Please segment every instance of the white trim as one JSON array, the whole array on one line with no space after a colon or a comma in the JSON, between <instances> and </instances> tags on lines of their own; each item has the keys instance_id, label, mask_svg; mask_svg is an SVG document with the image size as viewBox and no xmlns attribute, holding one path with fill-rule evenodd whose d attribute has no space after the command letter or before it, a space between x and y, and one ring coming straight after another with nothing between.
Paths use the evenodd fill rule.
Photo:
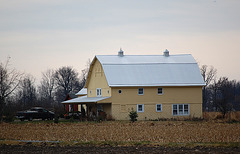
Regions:
<instances>
[{"instance_id":1,"label":"white trim","mask_svg":"<svg viewBox=\"0 0 240 154\"><path fill-rule=\"evenodd\" d=\"M168 83L170 84L166 83L162 83L164 84L109 84L109 87L140 87L138 86L145 87L150 87L148 86L155 87L159 87L163 86L166 87L170 87L174 86L178 87L179 86L184 87L188 86L187 87L204 86L207 84L204 84L192 83L193 84L189 83L184 84L176 83Z\"/></svg>"},{"instance_id":2,"label":"white trim","mask_svg":"<svg viewBox=\"0 0 240 154\"><path fill-rule=\"evenodd\" d=\"M158 87L157 90L157 94L159 95L163 95L163 89L162 87ZM158 93L159 91L158 92L159 88L161 88L162 89L162 93Z\"/></svg>"},{"instance_id":3,"label":"white trim","mask_svg":"<svg viewBox=\"0 0 240 154\"><path fill-rule=\"evenodd\" d=\"M69 103L73 104L77 103L75 104L82 103L93 103L91 102L95 103L99 101L104 100L109 98L111 97L93 97L81 96L83 97L78 97L67 101L61 102L64 104L71 104Z\"/></svg>"},{"instance_id":4,"label":"white trim","mask_svg":"<svg viewBox=\"0 0 240 154\"><path fill-rule=\"evenodd\" d=\"M156 112L162 112L162 104L156 104ZM160 105L161 106L161 110L157 110L157 106Z\"/></svg>"},{"instance_id":5,"label":"white trim","mask_svg":"<svg viewBox=\"0 0 240 154\"><path fill-rule=\"evenodd\" d=\"M137 112L144 112L144 104L137 104ZM142 111L139 111L139 106L142 105Z\"/></svg>"},{"instance_id":6,"label":"white trim","mask_svg":"<svg viewBox=\"0 0 240 154\"><path fill-rule=\"evenodd\" d=\"M172 115L175 116L183 116L190 115L190 111L189 104L172 104ZM188 107L188 113L186 114L185 115L184 106L187 105ZM176 105L177 107L177 114L174 114L174 113L173 109L174 111L173 106ZM183 109L182 113L179 113L179 106L182 105L183 105Z\"/></svg>"},{"instance_id":7,"label":"white trim","mask_svg":"<svg viewBox=\"0 0 240 154\"><path fill-rule=\"evenodd\" d=\"M101 88L97 88L96 91L96 95L97 97L101 97L102 95L102 89Z\"/></svg>"},{"instance_id":8,"label":"white trim","mask_svg":"<svg viewBox=\"0 0 240 154\"><path fill-rule=\"evenodd\" d=\"M138 95L144 95L144 88L138 88ZM143 91L143 93L141 94L139 94L139 89L142 89Z\"/></svg>"}]
</instances>

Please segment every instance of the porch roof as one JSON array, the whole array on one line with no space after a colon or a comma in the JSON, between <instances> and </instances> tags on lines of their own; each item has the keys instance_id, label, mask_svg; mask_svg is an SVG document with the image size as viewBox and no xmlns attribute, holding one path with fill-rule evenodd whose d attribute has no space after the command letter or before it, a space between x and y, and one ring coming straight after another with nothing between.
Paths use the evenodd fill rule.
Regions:
<instances>
[{"instance_id":1,"label":"porch roof","mask_svg":"<svg viewBox=\"0 0 240 154\"><path fill-rule=\"evenodd\" d=\"M91 103L98 103L96 102L101 101L109 98L111 97L91 97L83 96L81 97L80 97L69 100L62 102L62 104L76 104Z\"/></svg>"}]
</instances>

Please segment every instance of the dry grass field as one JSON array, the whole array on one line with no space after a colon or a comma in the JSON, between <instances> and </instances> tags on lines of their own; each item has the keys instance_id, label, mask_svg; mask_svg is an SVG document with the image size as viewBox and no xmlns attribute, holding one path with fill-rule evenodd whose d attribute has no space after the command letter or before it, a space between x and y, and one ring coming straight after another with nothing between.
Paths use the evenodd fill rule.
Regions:
<instances>
[{"instance_id":1,"label":"dry grass field","mask_svg":"<svg viewBox=\"0 0 240 154\"><path fill-rule=\"evenodd\" d=\"M229 113L226 114L225 119L222 119L222 114L219 112L203 112L203 118L206 120L214 120L221 119L223 121L229 121L229 117L231 121L236 121L240 122L240 111L236 112L231 112L231 116Z\"/></svg>"},{"instance_id":2,"label":"dry grass field","mask_svg":"<svg viewBox=\"0 0 240 154\"><path fill-rule=\"evenodd\" d=\"M145 142L153 144L170 143L208 143L212 142L217 143L221 143L225 142L230 143L234 142L239 144L240 140L240 123L228 123L216 121L143 121L139 121L135 123L131 123L127 121L115 121L96 123L97 122L59 123L59 124L43 122L39 121L39 122L11 123L4 123L0 124L0 140L18 140L59 141L71 143L104 142Z\"/></svg>"}]
</instances>

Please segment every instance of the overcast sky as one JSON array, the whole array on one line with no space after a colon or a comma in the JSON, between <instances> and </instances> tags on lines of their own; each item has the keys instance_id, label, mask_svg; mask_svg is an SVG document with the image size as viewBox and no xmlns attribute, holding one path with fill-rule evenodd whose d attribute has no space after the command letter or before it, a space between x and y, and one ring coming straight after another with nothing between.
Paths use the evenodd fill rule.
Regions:
<instances>
[{"instance_id":1,"label":"overcast sky","mask_svg":"<svg viewBox=\"0 0 240 154\"><path fill-rule=\"evenodd\" d=\"M170 54L192 54L201 65L205 64L214 66L218 71L218 77L225 76L240 81L240 4L240 0L136 0L0 0L0 62L5 62L9 55L11 58L11 66L22 72L33 75L39 81L41 78L41 73L49 69L55 69L65 66L71 66L80 72L85 68L88 59L92 60L95 55L113 55L117 53L121 47L126 55L162 54L165 49L169 50Z\"/></svg>"}]
</instances>

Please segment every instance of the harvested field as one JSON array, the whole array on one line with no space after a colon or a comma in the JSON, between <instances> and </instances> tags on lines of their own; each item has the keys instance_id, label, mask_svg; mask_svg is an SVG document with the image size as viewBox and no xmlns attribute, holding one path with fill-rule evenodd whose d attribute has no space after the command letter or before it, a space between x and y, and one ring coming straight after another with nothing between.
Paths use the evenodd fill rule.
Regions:
<instances>
[{"instance_id":1,"label":"harvested field","mask_svg":"<svg viewBox=\"0 0 240 154\"><path fill-rule=\"evenodd\" d=\"M222 114L223 113L217 112L203 112L203 118L206 120L212 120L221 119L223 121L229 121L229 117L231 121L236 121L240 122L240 111L234 111L236 112L231 112L231 116L229 113L226 114L225 119L223 119Z\"/></svg>"},{"instance_id":2,"label":"harvested field","mask_svg":"<svg viewBox=\"0 0 240 154\"><path fill-rule=\"evenodd\" d=\"M211 121L200 121L196 122L188 121L141 121L134 123L130 123L126 121L114 121L110 122L104 122L100 123L90 122L68 123L60 123L58 124L42 122L36 123L31 122L25 123L4 123L0 124L0 140L7 140L50 141L60 141L69 143L106 142L144 142L153 144L170 143L210 143L208 142L221 143L225 142L229 143L236 142L240 143L240 123L227 123Z\"/></svg>"},{"instance_id":3,"label":"harvested field","mask_svg":"<svg viewBox=\"0 0 240 154\"><path fill-rule=\"evenodd\" d=\"M54 153L60 154L79 153L98 153L104 154L115 153L119 154L120 153L135 153L137 154L142 153L140 154L147 153L145 154L154 153L165 153L190 154L195 153L193 154L212 153L210 154L217 153L215 154L224 153L238 154L240 149L236 148L214 147L195 147L191 148L181 147L175 147L153 146L117 146L114 147L110 146L46 146L42 145L42 146L20 145L0 145L0 154L4 153L8 154L11 153L24 153L33 154Z\"/></svg>"}]
</instances>

